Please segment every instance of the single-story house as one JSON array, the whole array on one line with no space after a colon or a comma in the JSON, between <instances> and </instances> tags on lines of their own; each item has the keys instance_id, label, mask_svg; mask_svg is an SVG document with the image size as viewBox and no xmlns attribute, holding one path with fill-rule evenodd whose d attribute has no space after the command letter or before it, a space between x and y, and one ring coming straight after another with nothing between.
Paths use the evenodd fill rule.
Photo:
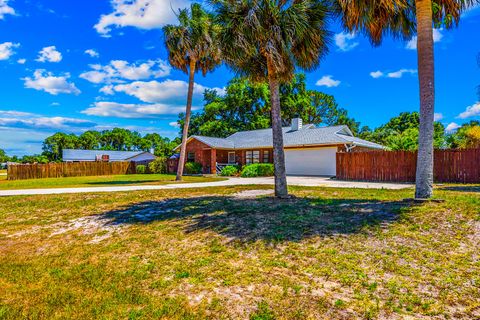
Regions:
<instances>
[{"instance_id":1,"label":"single-story house","mask_svg":"<svg viewBox=\"0 0 480 320\"><path fill-rule=\"evenodd\" d=\"M63 162L90 162L94 161L117 162L122 161L145 162L149 162L155 160L156 156L150 152L140 151L120 151L98 150L84 150L68 149L64 149L62 153Z\"/></svg>"},{"instance_id":2,"label":"single-story house","mask_svg":"<svg viewBox=\"0 0 480 320\"><path fill-rule=\"evenodd\" d=\"M380 149L385 149L381 145L355 137L346 125L326 127L317 127L312 124L302 125L302 120L297 118L292 121L291 127L283 127L283 133L286 169L288 175L334 176L336 172L336 152L362 151ZM273 163L273 154L272 129L259 129L261 130L244 131L238 132L226 138L218 138L193 135L187 141L186 161L193 161L202 164L204 173L216 173L224 166L228 164L244 165L254 163ZM180 149L179 145L176 150Z\"/></svg>"}]
</instances>

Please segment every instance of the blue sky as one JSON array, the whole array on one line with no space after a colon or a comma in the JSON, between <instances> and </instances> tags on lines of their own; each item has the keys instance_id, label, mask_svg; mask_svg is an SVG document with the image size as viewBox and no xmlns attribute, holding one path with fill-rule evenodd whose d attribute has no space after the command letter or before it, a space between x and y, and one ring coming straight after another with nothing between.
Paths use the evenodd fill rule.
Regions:
<instances>
[{"instance_id":1,"label":"blue sky","mask_svg":"<svg viewBox=\"0 0 480 320\"><path fill-rule=\"evenodd\" d=\"M161 27L167 23L176 23L171 9L188 6L188 0L91 0L75 1L53 0L0 0L0 147L12 155L40 153L43 139L57 131L79 133L91 129L103 130L117 126L136 130L142 133L155 132L173 138L179 131L174 127L177 116L184 108L186 97L187 75L170 68L164 48ZM386 39L381 47L373 48L363 36L345 34L334 21L330 28L336 33L329 54L317 70L307 74L308 87L335 95L340 105L365 126L376 127L401 112L418 110L418 90L415 39L409 42ZM460 27L453 30L435 30L436 88L436 117L451 130L463 123L480 117L480 105L475 89L480 82L480 69L475 61L480 49L480 8L475 8L464 14ZM205 78L197 74L194 104L196 109L202 107L202 93L205 88L223 88L232 75L225 67L221 67Z\"/></svg>"}]
</instances>

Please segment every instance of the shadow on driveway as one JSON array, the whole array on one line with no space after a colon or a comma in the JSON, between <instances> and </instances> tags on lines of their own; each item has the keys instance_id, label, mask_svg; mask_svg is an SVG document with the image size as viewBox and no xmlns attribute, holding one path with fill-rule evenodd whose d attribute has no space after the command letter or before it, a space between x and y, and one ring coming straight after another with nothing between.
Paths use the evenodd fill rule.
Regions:
<instances>
[{"instance_id":1,"label":"shadow on driveway","mask_svg":"<svg viewBox=\"0 0 480 320\"><path fill-rule=\"evenodd\" d=\"M111 224L146 224L158 221L178 220L187 233L203 230L212 230L233 240L250 241L261 239L269 241L297 241L314 236L326 236L338 234L349 234L359 232L365 227L389 224L397 220L401 212L414 204L410 202L339 199L323 199L297 198L281 201L268 197L252 199L243 199L232 196L210 196L202 197L167 199L163 201L143 202L117 210L104 213L101 217L109 220Z\"/></svg>"}]
</instances>

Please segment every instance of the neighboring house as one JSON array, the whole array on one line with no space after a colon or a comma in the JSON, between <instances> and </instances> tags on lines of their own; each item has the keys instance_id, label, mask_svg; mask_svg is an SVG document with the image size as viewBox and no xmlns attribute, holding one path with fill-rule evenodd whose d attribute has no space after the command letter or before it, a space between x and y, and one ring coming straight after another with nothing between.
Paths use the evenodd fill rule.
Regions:
<instances>
[{"instance_id":1,"label":"neighboring house","mask_svg":"<svg viewBox=\"0 0 480 320\"><path fill-rule=\"evenodd\" d=\"M349 152L353 150L365 151L385 148L381 145L355 137L347 126L317 127L311 124L302 125L302 119L293 119L291 127L283 127L286 170L288 175L294 175L334 176L336 172L336 153L340 151ZM272 129L255 130L238 132L226 138L219 138L200 136L191 136L187 141L187 161L194 161L202 164L204 173L217 173L224 165L233 164L243 165L253 163L273 163Z\"/></svg>"},{"instance_id":2,"label":"neighboring house","mask_svg":"<svg viewBox=\"0 0 480 320\"><path fill-rule=\"evenodd\" d=\"M147 162L155 160L156 156L149 152L139 151L119 151L97 150L84 150L64 149L62 159L63 157L63 162L83 162L98 161L113 162L124 161L143 162Z\"/></svg>"}]
</instances>

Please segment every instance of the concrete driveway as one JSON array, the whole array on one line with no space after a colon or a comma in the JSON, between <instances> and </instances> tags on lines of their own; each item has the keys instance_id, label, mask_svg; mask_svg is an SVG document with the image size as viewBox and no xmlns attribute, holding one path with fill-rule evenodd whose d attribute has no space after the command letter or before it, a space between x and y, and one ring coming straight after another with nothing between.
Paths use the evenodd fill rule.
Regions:
<instances>
[{"instance_id":1,"label":"concrete driveway","mask_svg":"<svg viewBox=\"0 0 480 320\"><path fill-rule=\"evenodd\" d=\"M145 190L161 190L191 188L216 187L242 185L273 185L274 181L273 177L260 177L258 178L233 178L223 181L200 183L190 183L159 185L141 185L123 186L91 187L67 188L34 189L12 190L0 190L0 196L31 195L61 194L74 193L111 192L117 192ZM322 187L345 188L391 189L394 190L409 188L413 185L406 184L384 183L357 182L345 181L339 181L331 179L327 177L311 177L289 176L287 179L289 185L302 186Z\"/></svg>"}]
</instances>

